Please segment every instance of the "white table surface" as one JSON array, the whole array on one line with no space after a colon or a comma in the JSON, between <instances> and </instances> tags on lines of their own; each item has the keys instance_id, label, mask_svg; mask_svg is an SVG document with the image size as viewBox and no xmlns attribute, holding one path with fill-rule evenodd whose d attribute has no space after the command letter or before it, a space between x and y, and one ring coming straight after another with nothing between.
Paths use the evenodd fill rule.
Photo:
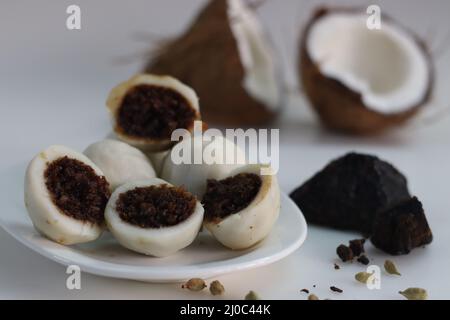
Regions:
<instances>
[{"instance_id":1,"label":"white table surface","mask_svg":"<svg viewBox=\"0 0 450 320\"><path fill-rule=\"evenodd\" d=\"M19 163L24 163L47 145L61 143L81 150L91 142L104 138L110 130L104 102L111 87L139 70L143 52L149 44L135 39L138 32L151 30L164 35L178 32L203 1L165 0L133 1L133 6L126 7L123 1L76 1L82 8L82 31L72 32L65 29L65 9L71 1L17 1L0 4L0 128L1 146L0 169L3 173ZM255 290L261 297L269 299L306 299L300 289L307 288L322 298L343 299L399 299L398 291L413 286L426 288L433 299L450 299L450 231L450 117L441 117L429 124L419 120L402 130L373 138L353 138L333 135L321 129L303 99L293 96L278 126L281 130L281 167L279 178L283 190L289 193L332 159L352 150L373 153L393 163L408 177L411 191L423 201L434 236L434 242L425 249L417 249L409 255L393 258L402 273L402 277L382 276L381 290L370 291L353 280L354 273L364 270L360 264L343 265L341 270L334 270L333 263L337 262L335 252L337 245L357 237L357 234L328 230L310 226L308 238L303 246L291 256L275 264L258 269L219 277L227 290L224 298L240 299L250 290ZM0 298L89 299L210 299L209 293L192 294L182 290L175 284L153 284L104 278L82 273L82 290L68 291L65 286L65 268L40 256L26 248L0 229ZM293 52L299 28L315 1L273 0L260 10L284 60L287 83L294 87ZM449 2L437 1L427 5L425 1L397 1L382 4L382 9L398 15L402 22L415 23L418 33L425 35L427 30L431 30L433 50L443 43L448 27L445 16L450 10ZM435 98L430 109L449 107L448 79L450 56L446 51L440 55L438 62L438 79ZM3 190L9 187L3 183L0 187L0 211L13 205L23 206L21 189L14 199L5 199ZM368 254L374 264L382 265L387 256L367 244ZM337 294L329 291L331 284L341 288L345 293Z\"/></svg>"}]
</instances>

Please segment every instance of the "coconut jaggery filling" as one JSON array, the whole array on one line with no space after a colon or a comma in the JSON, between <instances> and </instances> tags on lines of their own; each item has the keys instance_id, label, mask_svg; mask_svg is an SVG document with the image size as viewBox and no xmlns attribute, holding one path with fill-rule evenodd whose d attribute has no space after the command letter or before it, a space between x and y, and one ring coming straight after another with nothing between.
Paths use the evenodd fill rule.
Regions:
<instances>
[{"instance_id":1,"label":"coconut jaggery filling","mask_svg":"<svg viewBox=\"0 0 450 320\"><path fill-rule=\"evenodd\" d=\"M174 187L166 185L158 185L160 186L139 187L120 194L116 204L116 209L119 215L122 220L136 226L143 228L157 228L173 226L178 224L188 219L193 213L195 209L197 201L194 196L181 187Z\"/></svg>"},{"instance_id":2,"label":"coconut jaggery filling","mask_svg":"<svg viewBox=\"0 0 450 320\"><path fill-rule=\"evenodd\" d=\"M190 104L184 96L174 90L168 88L152 85L138 85L129 90L125 96L119 109L118 116L118 129L128 135L140 138L163 139L170 138L173 131L180 128L189 129L197 118L197 112Z\"/></svg>"},{"instance_id":3,"label":"coconut jaggery filling","mask_svg":"<svg viewBox=\"0 0 450 320\"><path fill-rule=\"evenodd\" d=\"M221 219L245 209L255 198L261 188L262 182L261 178L255 174L243 173L220 181L214 180L208 180L206 192L202 200L204 206L206 220L211 221Z\"/></svg>"},{"instance_id":4,"label":"coconut jaggery filling","mask_svg":"<svg viewBox=\"0 0 450 320\"><path fill-rule=\"evenodd\" d=\"M104 211L110 195L109 185L104 176L98 176L91 167L78 160L72 159L64 156L48 164L44 174L46 186L54 203L62 213L77 220L100 224L104 222Z\"/></svg>"}]
</instances>

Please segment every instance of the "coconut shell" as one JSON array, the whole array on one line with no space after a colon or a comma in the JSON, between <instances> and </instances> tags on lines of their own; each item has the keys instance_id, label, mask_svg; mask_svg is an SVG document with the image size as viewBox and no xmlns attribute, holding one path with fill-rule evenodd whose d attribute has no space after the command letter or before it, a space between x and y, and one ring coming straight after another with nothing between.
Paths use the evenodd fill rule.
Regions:
<instances>
[{"instance_id":1,"label":"coconut shell","mask_svg":"<svg viewBox=\"0 0 450 320\"><path fill-rule=\"evenodd\" d=\"M179 79L193 88L197 93L200 99L202 111L202 118L208 123L232 127L241 127L260 126L270 123L276 116L275 112L249 95L243 87L244 70L239 53L237 43L230 27L230 20L227 13L228 7L227 0L211 0L203 9L188 30L182 36L165 46L157 56L153 56L145 68L145 72L160 74L169 74Z\"/></svg>"},{"instance_id":2,"label":"coconut shell","mask_svg":"<svg viewBox=\"0 0 450 320\"><path fill-rule=\"evenodd\" d=\"M315 13L310 20L305 29L300 44L300 51L299 72L304 90L313 108L318 114L323 124L330 129L346 133L358 135L376 134L385 130L402 124L417 114L420 109L428 102L431 96L433 85L432 79L430 82L428 91L419 104L412 106L409 110L393 114L385 114L369 109L364 105L361 94L349 88L339 81L328 77L322 74L318 66L312 60L307 49L307 42L310 30L317 21L328 14L341 10L345 10L349 11L353 9L336 9L320 8ZM425 45L417 37L416 41L432 62ZM383 18L393 21L388 16ZM430 63L430 71L433 71Z\"/></svg>"}]
</instances>

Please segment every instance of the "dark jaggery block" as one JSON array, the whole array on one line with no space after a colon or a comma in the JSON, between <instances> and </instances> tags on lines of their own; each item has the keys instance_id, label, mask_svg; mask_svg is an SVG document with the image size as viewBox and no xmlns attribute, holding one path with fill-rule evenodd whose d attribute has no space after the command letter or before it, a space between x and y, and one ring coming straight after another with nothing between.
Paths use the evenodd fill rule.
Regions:
<instances>
[{"instance_id":1,"label":"dark jaggery block","mask_svg":"<svg viewBox=\"0 0 450 320\"><path fill-rule=\"evenodd\" d=\"M384 251L393 255L407 254L414 248L428 244L432 242L433 237L426 218L421 202L415 197L414 197L379 213L374 222L373 234L371 240L374 246Z\"/></svg>"},{"instance_id":2,"label":"dark jaggery block","mask_svg":"<svg viewBox=\"0 0 450 320\"><path fill-rule=\"evenodd\" d=\"M377 212L410 197L406 179L398 170L388 163L374 156L354 153L350 153L332 162L308 181L296 190L292 192L290 196L302 211L308 222L340 229L356 230L366 234L371 234L373 222Z\"/></svg>"}]
</instances>

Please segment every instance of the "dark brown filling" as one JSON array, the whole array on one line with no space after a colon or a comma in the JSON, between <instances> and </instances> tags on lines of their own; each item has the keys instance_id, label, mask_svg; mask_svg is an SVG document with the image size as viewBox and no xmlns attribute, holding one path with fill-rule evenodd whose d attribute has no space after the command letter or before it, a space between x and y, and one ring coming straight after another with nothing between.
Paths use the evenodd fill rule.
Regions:
<instances>
[{"instance_id":1,"label":"dark brown filling","mask_svg":"<svg viewBox=\"0 0 450 320\"><path fill-rule=\"evenodd\" d=\"M208 180L207 185L207 189L202 201L205 211L206 220L211 221L220 219L236 213L244 209L254 200L260 189L262 184L261 178L257 175L244 173L220 181L214 180Z\"/></svg>"},{"instance_id":2,"label":"dark brown filling","mask_svg":"<svg viewBox=\"0 0 450 320\"><path fill-rule=\"evenodd\" d=\"M170 138L173 131L180 128L189 129L197 118L197 113L190 104L187 99L177 92L171 89L152 85L139 85L129 90L124 98L118 113L118 126L125 134L139 138L164 139Z\"/></svg>"},{"instance_id":3,"label":"dark brown filling","mask_svg":"<svg viewBox=\"0 0 450 320\"><path fill-rule=\"evenodd\" d=\"M104 222L104 211L110 195L109 185L104 176L98 176L92 168L80 161L65 156L54 161L48 164L44 174L46 185L55 204L62 212L68 216L78 220L91 222L96 224L100 224Z\"/></svg>"},{"instance_id":4,"label":"dark brown filling","mask_svg":"<svg viewBox=\"0 0 450 320\"><path fill-rule=\"evenodd\" d=\"M166 185L159 186L139 187L121 194L116 203L116 209L119 214L121 219L133 225L143 228L157 228L173 226L178 224L186 220L193 214L196 204L196 198L191 194L180 187L173 187Z\"/></svg>"}]
</instances>

